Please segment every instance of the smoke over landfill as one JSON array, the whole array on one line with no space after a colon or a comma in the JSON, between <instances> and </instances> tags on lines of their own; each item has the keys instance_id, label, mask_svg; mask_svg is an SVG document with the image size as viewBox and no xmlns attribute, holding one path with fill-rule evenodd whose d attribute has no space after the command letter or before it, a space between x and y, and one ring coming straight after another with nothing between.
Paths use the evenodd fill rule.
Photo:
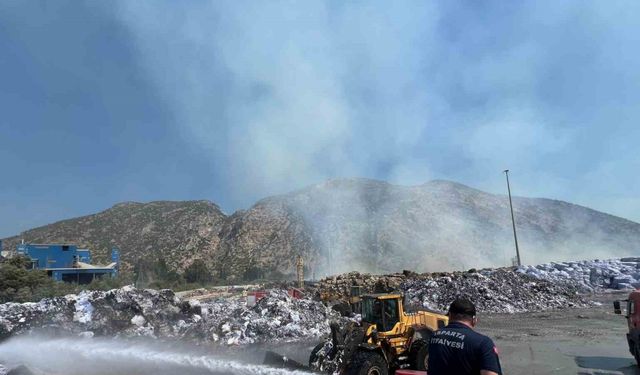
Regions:
<instances>
[{"instance_id":1,"label":"smoke over landfill","mask_svg":"<svg viewBox=\"0 0 640 375\"><path fill-rule=\"evenodd\" d=\"M201 154L223 167L211 171L211 178L226 187L221 206L229 211L252 204L258 199L337 177L369 177L407 185L423 183L433 178L451 179L493 192L505 191L500 172L506 167L513 169L515 194L552 197L574 202L637 220L638 209L631 187L637 185L634 174L620 172L639 162L625 159L625 150L635 147L629 132L638 132L633 126L620 133L609 132L612 121L622 128L638 117L636 106L615 106L602 103L625 102L634 86L617 87L621 82L638 80L626 67L640 64L633 40L637 24L628 9L639 6L632 2L611 4L547 3L513 4L489 3L479 7L465 7L447 2L409 3L347 3L307 2L303 5L284 2L257 3L245 7L233 2L201 2L185 7L173 4L161 8L152 3L123 1L115 15L134 38L138 58L190 140ZM616 145L616 152L599 149L608 142ZM602 191L613 192L603 202ZM616 176L614 181L597 177Z\"/></svg>"},{"instance_id":2,"label":"smoke over landfill","mask_svg":"<svg viewBox=\"0 0 640 375\"><path fill-rule=\"evenodd\" d=\"M14 248L22 240L35 243L66 241L78 243L95 251L96 259L108 257L111 244L116 243L123 249L123 272L130 272L138 259L164 258L169 266L181 272L195 259L202 258L219 279L248 281L253 277L294 274L296 257L301 255L304 259L306 277L312 279L350 271L381 273L399 272L406 269L418 272L463 270L510 265L515 253L508 198L504 195L490 194L455 182L438 180L415 186L405 186L367 179L334 179L289 193L262 199L249 209L226 215L214 203L205 201L130 203L120 204L97 214L73 219L34 229L4 240L5 249ZM514 207L523 264L532 264L590 258L603 259L635 255L640 238L640 224L570 203L547 199L515 197Z\"/></svg>"},{"instance_id":3,"label":"smoke over landfill","mask_svg":"<svg viewBox=\"0 0 640 375\"><path fill-rule=\"evenodd\" d=\"M629 10L638 4L486 4L480 7L444 3L336 3L318 2L239 5L233 2L166 3L122 2L83 7L31 6L16 4L3 8L2 20L30 51L15 56L32 56L55 67L55 78L67 70L100 82L99 98L120 98L130 103L121 86L113 96L105 69L121 64L120 57L139 68L121 79L150 87L148 96L159 100L144 105L130 104L146 113L160 107L165 111L152 117L120 115L117 104L97 102L109 115L87 111L91 119L111 119L111 124L95 127L113 133L86 137L133 142L135 147L121 147L120 163L135 163L135 156L146 155L143 163L112 166L123 173L114 176L92 166L103 164L94 161L67 174L75 177L94 169L102 177L83 189L91 191L90 206L76 190L80 184L30 193L31 198L60 190L73 197L67 202L44 198L39 202L19 197L19 188L2 190L12 192L2 203L11 205L0 218L2 227L26 230L31 222L41 224L71 216L64 210L35 218L47 204L83 206L81 213L93 212L119 201L161 199L210 199L229 215L261 199L337 178L362 176L403 186L415 186L434 179L457 181L491 193L504 193L503 168L512 169L514 195L560 199L637 220L638 202L633 186L638 186L635 156L637 105L626 105L638 88L635 70L624 67L640 65L634 38L637 21ZM464 264L469 252L484 260L486 255L469 247L477 243L467 235L487 230L482 217L472 221L467 211L441 217L440 233L455 251L450 260L434 259L426 270L453 269L510 264L508 211L500 207L506 226L495 228L506 236L485 235L494 241L491 260L480 264ZM574 226L573 218L560 215L550 225L568 228L556 236L539 238L523 229L522 248L526 263L550 261L542 248L565 259L628 255L615 239L610 247L623 249L615 254L599 244L611 238L608 228L589 227L589 232L603 241L574 241L582 236L565 236ZM399 237L365 228L350 237L354 248L363 248L378 236L380 243L420 250L433 240L425 231ZM330 233L341 227L331 220L343 215L328 193L323 201L313 202L327 214L302 212L306 224L316 233ZM399 202L390 199L374 214L367 205L371 197L349 193L354 218L377 222ZM83 58L85 46L95 44L74 29L97 24L118 37L100 41L87 64ZM337 259L346 236L340 233L313 240L322 253L305 256ZM388 248L380 244L362 271L396 271L384 264ZM168 147L147 155L145 144L158 144L168 127L179 151ZM23 29L14 20L27 18L49 26L46 33ZM43 33L67 42L65 53L55 52ZM70 26L55 15L76 11L69 19L90 21ZM119 134L115 124L141 132ZM120 194L95 194L98 185ZM42 85L52 87L68 80L63 77ZM182 158L182 150L206 165ZM318 273L331 273L331 260ZM34 162L28 167L16 167L16 174L36 166ZM165 167L166 154L177 164ZM515 221L528 221L519 211ZM62 175L55 170L48 183ZM102 35L100 26L89 35ZM207 249L206 258L219 255ZM91 143L78 140L72 147ZM42 97L57 96L55 89ZM90 67L75 69L82 61ZM129 150L140 150L130 158Z\"/></svg>"},{"instance_id":4,"label":"smoke over landfill","mask_svg":"<svg viewBox=\"0 0 640 375\"><path fill-rule=\"evenodd\" d=\"M357 179L330 180L284 196L267 199L257 205L264 209L284 206L290 217L300 217L307 225L312 244L307 252L318 255L307 258L311 267L321 276L352 271L379 273L397 272L406 269L420 272L460 270L511 265L511 259L515 254L507 196L493 195L456 183L445 181L433 181L417 186L399 186L378 181ZM515 198L514 205L523 263L531 264L587 258L609 258L613 256L627 256L635 254L640 238L640 224L564 202L543 199Z\"/></svg>"},{"instance_id":5,"label":"smoke over landfill","mask_svg":"<svg viewBox=\"0 0 640 375\"><path fill-rule=\"evenodd\" d=\"M620 52L609 43L601 43L602 50L593 50L591 39L609 40L627 34L632 24L621 7L602 10L597 3L579 10L589 15L576 20L576 7L564 5L488 6L484 9L462 8L448 3L406 4L332 4L311 1L300 7L285 3L253 4L252 8L224 2L200 3L174 12L141 2L121 2L116 16L135 38L139 60L148 68L148 80L155 85L184 129L184 134L202 155L224 165L227 172L212 171L211 179L218 181L226 192L218 203L225 209L249 206L258 199L339 177L368 176L407 186L425 183L435 177L453 179L490 192L505 192L502 169L512 168L515 195L557 198L636 218L631 201L629 173L606 184L588 170L606 174L618 173L618 164L603 160L578 168L574 167L591 158L581 136L586 128L597 135L605 126L598 119L618 116L620 108L596 105L598 86L606 91L605 84L591 77L612 75ZM295 207L315 234L320 253L306 257L323 258L316 268L319 275L348 271L392 272L403 266L387 264L400 247L424 254L407 262L421 264L420 270L457 269L511 264L512 249L507 210L504 214L504 233L497 236L472 212L438 213L440 241L429 232L379 233L379 221L403 203L390 198L372 211L366 189L357 189L309 202L324 214L307 206ZM528 263L631 254L627 246L606 245L611 233L582 217L551 214L552 222L536 221L543 230L554 225L567 229L541 237L535 228L523 228L522 247ZM586 104L576 113L563 94L548 102L559 74L565 86L587 81L592 86L589 97L566 94ZM594 18L603 22L615 19L615 26L603 31L585 20ZM436 245L446 245L447 259L440 259L427 249ZM530 222L527 214L516 199L517 221ZM374 244L366 260L350 254ZM557 67L557 57L561 54L564 67L576 64L586 71ZM341 226L346 216L355 228L351 234ZM583 171L570 179L563 177L566 169ZM620 191L616 197L590 191ZM579 38L568 30L578 30L590 38ZM581 122L580 132L566 124ZM513 33L514 24L527 32ZM340 204L348 200L347 215ZM588 227L591 236L581 237ZM337 266L351 264L351 270ZM618 138L614 144L627 144Z\"/></svg>"},{"instance_id":6,"label":"smoke over landfill","mask_svg":"<svg viewBox=\"0 0 640 375\"><path fill-rule=\"evenodd\" d=\"M377 1L138 1L86 2L0 1L0 160L3 170L0 192L0 375L305 374L280 367L315 370L321 358L347 373L399 373L398 369L426 369L426 359L442 359L428 347L435 332L460 314L442 314L461 296L474 303L479 316L495 325L473 327L495 340L492 357L505 347L505 373L537 372L544 365L566 372L581 359L613 363L616 372L640 356L631 323L640 316L632 298L640 283L640 216L638 140L640 136L640 50L638 46L640 2ZM628 326L609 309L626 297ZM503 172L508 167L512 181L508 200ZM517 267L512 262L517 227L519 248Z\"/></svg>"}]
</instances>

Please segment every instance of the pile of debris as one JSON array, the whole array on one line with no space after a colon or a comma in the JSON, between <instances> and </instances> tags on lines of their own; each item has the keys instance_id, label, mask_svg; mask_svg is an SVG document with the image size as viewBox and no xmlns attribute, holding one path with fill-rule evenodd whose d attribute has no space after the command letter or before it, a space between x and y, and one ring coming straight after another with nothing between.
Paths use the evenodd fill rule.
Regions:
<instances>
[{"instance_id":1,"label":"pile of debris","mask_svg":"<svg viewBox=\"0 0 640 375\"><path fill-rule=\"evenodd\" d=\"M284 290L274 289L250 308L242 297L218 299L211 302L190 301L178 298L171 290L136 289L130 286L108 291L83 292L78 295L44 299L36 303L0 303L0 340L10 336L36 330L81 334L85 336L126 336L172 337L234 345L260 342L287 341L319 337L329 333L329 321L339 319L339 314L324 305L318 299L346 300L350 295L352 286L359 286L362 293L375 293L399 291L405 294L408 304L444 312L452 300L460 295L470 298L481 312L503 312L510 313L587 306L583 293L609 289L626 289L640 286L640 258L624 258L619 260L554 263L510 269L489 269L465 272L417 274L408 271L390 275L376 275L354 272L324 279L315 286L315 299L294 299Z\"/></svg>"},{"instance_id":2,"label":"pile of debris","mask_svg":"<svg viewBox=\"0 0 640 375\"><path fill-rule=\"evenodd\" d=\"M291 298L286 290L272 290L266 297L261 299L252 307L247 307L244 299L239 298L222 300L199 304L202 319L198 324L189 326L183 333L187 335L231 345L276 341L290 341L303 338L321 337L329 333L329 321L333 319L339 319L339 315L319 302L308 299L299 299ZM194 300L191 305L199 305Z\"/></svg>"},{"instance_id":3,"label":"pile of debris","mask_svg":"<svg viewBox=\"0 0 640 375\"><path fill-rule=\"evenodd\" d=\"M477 272L460 272L449 274L441 274L421 275L416 278L407 278L400 288L405 294L407 301L412 305L440 311L446 311L450 303L458 296L464 296L474 302L478 311L487 312L508 313L538 311L561 308L589 306L589 304L579 292L579 288L575 284L568 282L553 282L538 279L506 269L496 269Z\"/></svg>"},{"instance_id":4,"label":"pile of debris","mask_svg":"<svg viewBox=\"0 0 640 375\"><path fill-rule=\"evenodd\" d=\"M173 335L174 329L170 323L183 319L193 319L194 315L188 303L183 303L169 290L158 291L149 289L142 290L129 286L108 291L99 291L83 292L77 295L72 294L64 297L46 298L36 303L6 303L0 305L0 338L5 338L9 336L33 330L47 330L57 332L80 333L90 336L95 335L153 336L160 337Z\"/></svg>"},{"instance_id":5,"label":"pile of debris","mask_svg":"<svg viewBox=\"0 0 640 375\"><path fill-rule=\"evenodd\" d=\"M7 338L13 334L20 333L35 328L43 328L63 325L74 318L74 296L69 296L65 297L48 298L36 303L8 303L0 304L0 340Z\"/></svg>"},{"instance_id":6,"label":"pile of debris","mask_svg":"<svg viewBox=\"0 0 640 375\"><path fill-rule=\"evenodd\" d=\"M416 274L407 270L400 274L382 275L361 274L354 272L321 280L318 285L317 295L344 299L348 298L352 286L359 286L362 293L378 293L399 291L405 294L408 304L413 307L430 309L445 312L452 300L459 296L466 296L476 304L479 311L486 312L512 313L516 312L539 311L558 308L587 306L589 304L580 293L586 290L570 279L552 281L533 277L522 272L516 272L512 269L486 269L481 271L471 270L464 272Z\"/></svg>"},{"instance_id":7,"label":"pile of debris","mask_svg":"<svg viewBox=\"0 0 640 375\"><path fill-rule=\"evenodd\" d=\"M572 262L555 262L532 266L523 266L518 268L517 272L526 274L536 278L553 282L570 282L577 283L583 290L591 292L598 291L604 289L613 289L617 290L634 289L640 286L640 258L624 258L620 259L584 261Z\"/></svg>"},{"instance_id":8,"label":"pile of debris","mask_svg":"<svg viewBox=\"0 0 640 375\"><path fill-rule=\"evenodd\" d=\"M42 330L87 336L118 336L131 337L138 336L182 338L221 343L229 345L319 337L327 334L329 330L329 320L338 318L337 314L319 302L306 299L293 299L284 291L274 290L252 307L248 307L242 298L223 299L207 303L180 300L171 290L142 290L129 286L107 291L95 291L42 300L37 303L8 303L0 305L0 339L34 330Z\"/></svg>"},{"instance_id":9,"label":"pile of debris","mask_svg":"<svg viewBox=\"0 0 640 375\"><path fill-rule=\"evenodd\" d=\"M404 282L407 276L414 274L409 271L400 274L378 275L374 275L367 273L354 272L347 273L330 277L320 280L316 287L315 294L317 298L332 299L345 298L350 295L352 286L358 286L365 293L381 293L399 290L400 285Z\"/></svg>"}]
</instances>

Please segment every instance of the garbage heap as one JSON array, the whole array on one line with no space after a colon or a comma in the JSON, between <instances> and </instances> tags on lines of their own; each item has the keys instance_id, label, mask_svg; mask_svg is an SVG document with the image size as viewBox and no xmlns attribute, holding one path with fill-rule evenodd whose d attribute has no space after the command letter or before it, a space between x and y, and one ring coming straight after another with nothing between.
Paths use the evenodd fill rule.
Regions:
<instances>
[{"instance_id":1,"label":"garbage heap","mask_svg":"<svg viewBox=\"0 0 640 375\"><path fill-rule=\"evenodd\" d=\"M536 278L521 272L517 272L512 269L486 269L462 272L418 274L408 271L399 274L381 275L360 274L354 272L321 280L318 285L317 295L339 295L343 298L347 298L352 286L360 286L362 293L377 293L399 291L404 294L408 305L418 308L426 308L438 311L446 311L449 305L456 297L465 296L476 304L478 311L485 312L508 313L538 311L561 308L589 306L589 303L581 292L585 291L578 283L570 279L558 280L548 280Z\"/></svg>"},{"instance_id":2,"label":"garbage heap","mask_svg":"<svg viewBox=\"0 0 640 375\"><path fill-rule=\"evenodd\" d=\"M266 297L258 300L255 306L247 307L244 299L239 298L228 300L220 300L200 305L202 320L200 324L190 326L185 332L189 335L230 345L253 343L257 342L290 341L306 338L317 338L329 334L329 320L341 319L339 314L316 300L291 298L285 290L272 290Z\"/></svg>"},{"instance_id":3,"label":"garbage heap","mask_svg":"<svg viewBox=\"0 0 640 375\"><path fill-rule=\"evenodd\" d=\"M318 302L307 299L292 299L286 291L274 290L250 308L242 298L223 299L205 303L181 300L170 290L138 289L128 286L123 288L106 291L83 292L78 295L44 299L36 303L10 303L0 304L0 340L16 335L34 331L42 331L55 334L79 334L83 336L121 336L125 337L146 336L158 338L179 338L233 345L261 342L293 340L318 337L329 334L329 320L339 318L337 313Z\"/></svg>"},{"instance_id":4,"label":"garbage heap","mask_svg":"<svg viewBox=\"0 0 640 375\"><path fill-rule=\"evenodd\" d=\"M352 286L356 286L360 287L363 293L381 293L395 291L399 290L401 284L406 280L407 276L417 275L409 271L404 271L404 273L400 273L384 275L375 275L367 273L353 272L347 273L325 278L319 281L315 288L315 295L317 299L324 297L326 299L332 299L346 298L350 295Z\"/></svg>"},{"instance_id":5,"label":"garbage heap","mask_svg":"<svg viewBox=\"0 0 640 375\"><path fill-rule=\"evenodd\" d=\"M569 282L553 282L538 279L505 269L478 271L441 275L432 275L416 278L408 279L402 284L401 288L410 304L441 311L446 311L449 305L455 298L463 296L471 300L479 312L509 313L538 311L574 307L584 307L590 304L575 283Z\"/></svg>"},{"instance_id":6,"label":"garbage heap","mask_svg":"<svg viewBox=\"0 0 640 375\"><path fill-rule=\"evenodd\" d=\"M602 260L592 260L569 262L554 262L542 264L534 266L523 266L518 268L517 272L523 273L539 279L547 280L553 282L564 282L569 280L578 284L580 288L586 291L593 292L605 289L624 290L634 289L640 287L640 258L634 257L627 258Z\"/></svg>"}]
</instances>

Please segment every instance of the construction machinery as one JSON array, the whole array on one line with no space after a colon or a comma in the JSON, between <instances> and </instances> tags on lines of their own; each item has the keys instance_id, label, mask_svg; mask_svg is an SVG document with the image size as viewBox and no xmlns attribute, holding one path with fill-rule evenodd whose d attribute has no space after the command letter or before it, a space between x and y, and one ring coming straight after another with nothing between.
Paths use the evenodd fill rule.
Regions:
<instances>
[{"instance_id":1,"label":"construction machinery","mask_svg":"<svg viewBox=\"0 0 640 375\"><path fill-rule=\"evenodd\" d=\"M628 332L626 336L630 352L634 357L639 367L640 365L640 290L636 289L630 293L627 299L614 301L614 313L621 315L622 313L621 302L626 303L625 317L628 325Z\"/></svg>"},{"instance_id":2,"label":"construction machinery","mask_svg":"<svg viewBox=\"0 0 640 375\"><path fill-rule=\"evenodd\" d=\"M434 331L448 324L448 317L432 311L418 311L410 313L405 311L403 295L395 293L388 294L370 294L360 296L361 312L362 319L360 323L353 322L342 328L336 323L331 323L331 336L328 340L317 345L310 355L309 365L313 370L351 375L386 375L398 369L426 370L428 358L428 342Z\"/></svg>"}]
</instances>

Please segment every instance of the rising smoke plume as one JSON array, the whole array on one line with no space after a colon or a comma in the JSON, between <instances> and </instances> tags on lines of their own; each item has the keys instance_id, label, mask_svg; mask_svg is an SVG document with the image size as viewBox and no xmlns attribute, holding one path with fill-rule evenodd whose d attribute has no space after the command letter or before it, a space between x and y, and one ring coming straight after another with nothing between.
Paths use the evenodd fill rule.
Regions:
<instances>
[{"instance_id":1,"label":"rising smoke plume","mask_svg":"<svg viewBox=\"0 0 640 375\"><path fill-rule=\"evenodd\" d=\"M629 186L638 186L637 174L622 173L621 166L638 165L638 161L612 149L629 150L636 146L628 142L638 131L631 123L640 116L635 106L617 105L639 89L623 84L639 80L631 67L640 63L633 39L639 25L628 9L638 4L605 4L580 2L512 4L497 2L468 7L448 2L384 2L376 3L288 2L243 4L215 1L157 7L156 3L122 1L115 15L129 31L142 64L183 130L204 157L216 160L217 170L209 172L212 180L226 185L223 207L247 207L259 198L338 177L367 176L407 185L423 183L435 176L460 181L491 192L504 192L503 168L513 169L517 195L557 197L636 219L639 203ZM550 261L548 254L595 256L614 254L597 243L586 243L579 238L558 238L552 247L546 239L530 238L529 261ZM511 246L508 232L489 258L484 250L470 256L455 250L442 259L427 255L414 261L449 268L498 265L497 257L504 259ZM459 234L477 231L483 226L461 217L442 217L452 243L464 252L475 247ZM340 258L339 237L327 235L319 243L325 256L345 266L355 262ZM327 231L341 211L331 212L332 202L326 202L327 216L308 220L319 232ZM385 249L376 249L358 269L384 271ZM364 222L371 217L363 196L352 196L352 212ZM417 234L402 245L422 250L430 240ZM353 246L370 243L365 237L375 235L364 230L352 235ZM624 131L617 135L608 131L611 118ZM616 148L601 146L603 138ZM559 226L572 227L569 218ZM616 191L616 197L607 196L606 191Z\"/></svg>"},{"instance_id":2,"label":"rising smoke plume","mask_svg":"<svg viewBox=\"0 0 640 375\"><path fill-rule=\"evenodd\" d=\"M434 176L459 181L492 192L504 191L500 171L506 167L515 170L519 195L555 197L636 219L638 203L630 186L637 185L636 175L622 172L639 162L602 145L605 141L619 150L633 150L634 119L640 117L635 106L622 105L638 94L638 88L623 82L639 82L633 66L640 64L632 35L637 35L638 23L631 10L637 3L538 2L511 4L492 2L469 6L446 2L277 2L242 4L231 2L164 3L122 1L114 15L130 32L135 50L151 81L163 96L185 135L205 157L215 160L216 170L210 172L212 180L226 185L227 196L217 199L226 208L246 207L262 197L338 177L366 176L403 184L421 184ZM612 121L625 132L611 132Z\"/></svg>"}]
</instances>

